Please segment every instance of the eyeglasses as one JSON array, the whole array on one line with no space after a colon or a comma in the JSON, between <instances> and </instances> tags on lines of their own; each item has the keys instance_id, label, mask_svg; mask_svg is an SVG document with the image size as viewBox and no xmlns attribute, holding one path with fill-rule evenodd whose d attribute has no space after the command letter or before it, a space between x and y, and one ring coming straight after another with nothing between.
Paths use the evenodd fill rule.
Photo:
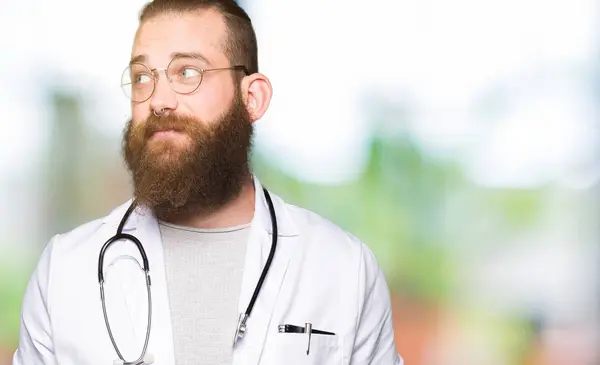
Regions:
<instances>
[{"instance_id":1,"label":"eyeglasses","mask_svg":"<svg viewBox=\"0 0 600 365\"><path fill-rule=\"evenodd\" d=\"M155 86L158 81L158 71L164 71L170 86L177 94L190 94L196 91L202 82L204 73L208 72L226 70L242 70L247 76L248 72L245 66L239 65L222 68L204 69L200 60L191 56L179 56L172 59L166 68L158 68L150 69L144 64L135 62L130 64L124 71L122 75L121 86L126 96L133 102L140 103L148 100L153 94L155 90Z\"/></svg>"}]
</instances>

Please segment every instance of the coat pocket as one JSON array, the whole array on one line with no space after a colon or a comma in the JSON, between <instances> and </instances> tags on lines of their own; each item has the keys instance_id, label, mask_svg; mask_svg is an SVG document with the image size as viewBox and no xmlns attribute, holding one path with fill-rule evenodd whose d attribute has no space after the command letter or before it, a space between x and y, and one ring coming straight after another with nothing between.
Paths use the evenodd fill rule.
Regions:
<instances>
[{"instance_id":1,"label":"coat pocket","mask_svg":"<svg viewBox=\"0 0 600 365\"><path fill-rule=\"evenodd\" d=\"M310 352L307 354L309 343L308 335L299 333L271 333L269 336L261 357L260 365L279 365L283 364L290 365L338 365L342 364L343 346L341 339L343 337L336 335L330 335L312 334L310 338Z\"/></svg>"}]
</instances>

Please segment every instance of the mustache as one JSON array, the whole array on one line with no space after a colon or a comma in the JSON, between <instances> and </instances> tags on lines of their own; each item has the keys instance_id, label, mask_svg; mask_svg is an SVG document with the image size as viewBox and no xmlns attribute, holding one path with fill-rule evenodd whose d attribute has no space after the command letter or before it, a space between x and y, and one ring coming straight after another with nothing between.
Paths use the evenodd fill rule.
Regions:
<instances>
[{"instance_id":1,"label":"mustache","mask_svg":"<svg viewBox=\"0 0 600 365\"><path fill-rule=\"evenodd\" d=\"M144 135L145 139L149 139L154 133L162 131L171 130L182 133L185 133L189 131L190 127L196 125L194 124L199 122L188 117L171 115L165 115L157 117L158 116L150 115L144 124Z\"/></svg>"}]
</instances>

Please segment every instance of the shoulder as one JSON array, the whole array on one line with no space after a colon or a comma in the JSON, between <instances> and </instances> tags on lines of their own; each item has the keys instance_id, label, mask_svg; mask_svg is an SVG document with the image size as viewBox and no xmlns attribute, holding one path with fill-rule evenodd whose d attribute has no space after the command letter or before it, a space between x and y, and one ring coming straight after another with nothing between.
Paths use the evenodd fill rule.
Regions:
<instances>
[{"instance_id":1,"label":"shoulder","mask_svg":"<svg viewBox=\"0 0 600 365\"><path fill-rule=\"evenodd\" d=\"M285 206L288 212L289 216L295 223L301 235L313 237L319 239L328 239L334 245L341 246L337 248L351 250L360 249L363 243L359 238L329 219L316 212L306 208L291 204L286 202Z\"/></svg>"},{"instance_id":2,"label":"shoulder","mask_svg":"<svg viewBox=\"0 0 600 365\"><path fill-rule=\"evenodd\" d=\"M68 231L57 233L51 240L46 247L45 254L54 256L59 255L61 259L67 254L80 252L79 250L86 248L86 244L97 237L106 235L103 228L116 226L118 221L129 205L129 201L116 207L106 215L83 223L75 227Z\"/></svg>"},{"instance_id":3,"label":"shoulder","mask_svg":"<svg viewBox=\"0 0 600 365\"><path fill-rule=\"evenodd\" d=\"M350 265L356 270L362 271L363 274L367 274L364 270L379 272L379 266L377 260L369 246L362 240L349 231L341 227L329 219L309 209L288 203L284 203L289 216L293 220L297 227L302 242L302 246L320 256L327 255L335 258L334 262L338 265Z\"/></svg>"},{"instance_id":4,"label":"shoulder","mask_svg":"<svg viewBox=\"0 0 600 365\"><path fill-rule=\"evenodd\" d=\"M39 256L28 286L28 292L37 290L40 292L36 295L29 293L26 297L26 302L35 306L39 299L40 294L46 306L47 297L50 292L50 287L56 287L56 285L50 285L57 282L64 283L61 278L70 276L75 278L79 277L77 275L73 276L74 271L70 271L73 267L73 262L77 262L83 252L83 257L92 257L89 255L85 254L85 250L93 249L94 244L90 244L90 240L102 233L102 227L106 225L107 219L117 212L122 207L117 207L106 216L86 222L68 231L60 233L54 235L44 247Z\"/></svg>"}]
</instances>

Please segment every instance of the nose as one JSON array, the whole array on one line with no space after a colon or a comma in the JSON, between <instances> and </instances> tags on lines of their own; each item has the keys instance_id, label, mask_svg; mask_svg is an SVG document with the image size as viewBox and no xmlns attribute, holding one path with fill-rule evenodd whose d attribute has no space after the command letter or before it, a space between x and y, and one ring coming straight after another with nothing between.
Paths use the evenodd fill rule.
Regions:
<instances>
[{"instance_id":1,"label":"nose","mask_svg":"<svg viewBox=\"0 0 600 365\"><path fill-rule=\"evenodd\" d=\"M156 114L160 114L175 110L177 107L177 93L171 88L166 71L165 69L155 69L156 75L154 88L154 92L150 100L150 109Z\"/></svg>"}]
</instances>

